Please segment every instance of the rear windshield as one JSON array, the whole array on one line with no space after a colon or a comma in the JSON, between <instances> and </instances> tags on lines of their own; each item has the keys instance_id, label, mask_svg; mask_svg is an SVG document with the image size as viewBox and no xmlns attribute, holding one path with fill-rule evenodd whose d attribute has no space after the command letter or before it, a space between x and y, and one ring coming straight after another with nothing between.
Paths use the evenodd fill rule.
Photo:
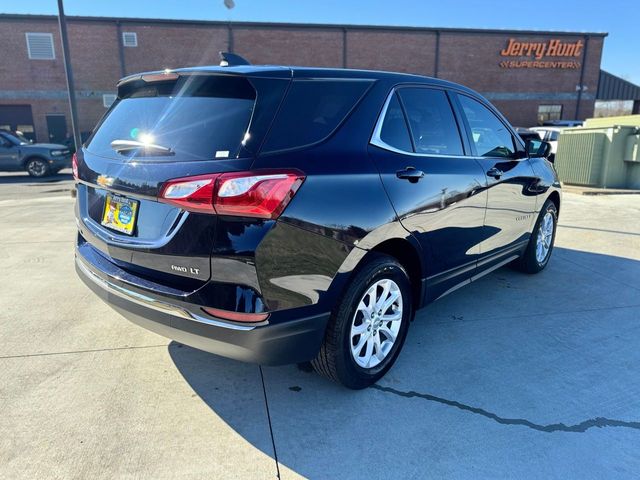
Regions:
<instances>
[{"instance_id":1,"label":"rear windshield","mask_svg":"<svg viewBox=\"0 0 640 480\"><path fill-rule=\"evenodd\" d=\"M372 81L367 80L323 80L293 80L283 105L278 113L262 151L268 152L291 149L316 143L326 138L337 128L367 90Z\"/></svg>"},{"instance_id":2,"label":"rear windshield","mask_svg":"<svg viewBox=\"0 0 640 480\"><path fill-rule=\"evenodd\" d=\"M255 102L255 91L246 79L234 77L186 76L170 82L143 84L127 91L113 106L88 142L87 150L97 155L119 158L141 157L177 161L220 159L236 157L248 128ZM141 143L145 148L134 148Z\"/></svg>"}]
</instances>

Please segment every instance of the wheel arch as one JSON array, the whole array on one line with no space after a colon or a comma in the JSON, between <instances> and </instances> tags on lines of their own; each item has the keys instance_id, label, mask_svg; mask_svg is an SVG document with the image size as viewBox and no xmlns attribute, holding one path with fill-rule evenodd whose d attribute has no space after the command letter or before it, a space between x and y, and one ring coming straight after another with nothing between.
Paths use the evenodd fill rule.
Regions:
<instances>
[{"instance_id":1,"label":"wheel arch","mask_svg":"<svg viewBox=\"0 0 640 480\"><path fill-rule=\"evenodd\" d=\"M423 302L423 281L424 276L423 271L421 254L418 248L407 239L399 238L393 238L384 241L370 249L368 254L363 259L364 262L370 255L377 254L383 254L388 255L396 259L402 266L408 274L412 290L414 311L421 307Z\"/></svg>"},{"instance_id":2,"label":"wheel arch","mask_svg":"<svg viewBox=\"0 0 640 480\"><path fill-rule=\"evenodd\" d=\"M38 159L42 160L48 164L49 159L47 159L44 155L36 153L32 154L29 154L23 158L21 162L24 169L25 168L26 170L26 167L29 161L34 159Z\"/></svg>"},{"instance_id":3,"label":"wheel arch","mask_svg":"<svg viewBox=\"0 0 640 480\"><path fill-rule=\"evenodd\" d=\"M552 201L554 204L559 215L560 209L560 203L561 203L559 191L555 190L551 192L552 193L548 196L548 200Z\"/></svg>"}]
</instances>

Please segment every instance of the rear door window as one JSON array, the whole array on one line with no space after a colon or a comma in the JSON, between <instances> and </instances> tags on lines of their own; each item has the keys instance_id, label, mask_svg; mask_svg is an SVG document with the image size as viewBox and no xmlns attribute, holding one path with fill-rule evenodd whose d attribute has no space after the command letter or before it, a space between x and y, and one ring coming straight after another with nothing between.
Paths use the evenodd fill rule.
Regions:
<instances>
[{"instance_id":1,"label":"rear door window","mask_svg":"<svg viewBox=\"0 0 640 480\"><path fill-rule=\"evenodd\" d=\"M475 146L477 155L484 157L497 157L512 158L515 153L514 139L510 132L502 121L492 112L486 107L479 102L465 95L459 95L458 97L471 131L472 141Z\"/></svg>"},{"instance_id":2,"label":"rear door window","mask_svg":"<svg viewBox=\"0 0 640 480\"><path fill-rule=\"evenodd\" d=\"M97 155L123 159L128 157L166 159L173 161L212 160L236 157L249 126L256 98L255 91L246 78L214 76L184 76L173 82L152 83L131 89L121 98L116 101L88 143L87 150ZM160 147L134 149L129 147L137 144L148 144Z\"/></svg>"},{"instance_id":3,"label":"rear door window","mask_svg":"<svg viewBox=\"0 0 640 480\"><path fill-rule=\"evenodd\" d=\"M386 144L397 149L408 152L413 152L411 141L404 114L403 112L396 93L394 93L389 103L380 133L380 139Z\"/></svg>"},{"instance_id":4,"label":"rear door window","mask_svg":"<svg viewBox=\"0 0 640 480\"><path fill-rule=\"evenodd\" d=\"M457 124L450 104L445 91L427 88L402 88L398 91L407 115L409 125L415 147L415 152L421 154L444 155L463 155L463 147Z\"/></svg>"},{"instance_id":5,"label":"rear door window","mask_svg":"<svg viewBox=\"0 0 640 480\"><path fill-rule=\"evenodd\" d=\"M262 151L269 152L287 150L317 143L327 138L342 122L366 92L371 83L371 80L300 79L293 81L271 129Z\"/></svg>"}]
</instances>

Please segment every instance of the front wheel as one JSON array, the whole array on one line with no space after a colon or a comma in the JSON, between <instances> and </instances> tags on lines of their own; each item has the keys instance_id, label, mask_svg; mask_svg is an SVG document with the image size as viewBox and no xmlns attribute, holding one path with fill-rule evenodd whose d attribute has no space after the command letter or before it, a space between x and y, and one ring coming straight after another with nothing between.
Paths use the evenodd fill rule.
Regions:
<instances>
[{"instance_id":1,"label":"front wheel","mask_svg":"<svg viewBox=\"0 0 640 480\"><path fill-rule=\"evenodd\" d=\"M332 315L319 353L312 363L315 370L322 375L349 388L358 389L366 388L380 379L392 366L399 354L406 336L413 309L410 282L407 274L403 267L392 257L384 255L376 255L358 271L348 287L342 300Z\"/></svg>"},{"instance_id":2,"label":"front wheel","mask_svg":"<svg viewBox=\"0 0 640 480\"><path fill-rule=\"evenodd\" d=\"M33 177L38 178L44 177L50 174L49 166L45 160L37 158L28 161L26 168L29 175Z\"/></svg>"},{"instance_id":3,"label":"front wheel","mask_svg":"<svg viewBox=\"0 0 640 480\"><path fill-rule=\"evenodd\" d=\"M548 263L554 246L558 215L557 209L555 205L551 200L547 200L544 205L536 222L527 247L523 255L516 264L517 268L526 273L537 273L543 270Z\"/></svg>"}]
</instances>

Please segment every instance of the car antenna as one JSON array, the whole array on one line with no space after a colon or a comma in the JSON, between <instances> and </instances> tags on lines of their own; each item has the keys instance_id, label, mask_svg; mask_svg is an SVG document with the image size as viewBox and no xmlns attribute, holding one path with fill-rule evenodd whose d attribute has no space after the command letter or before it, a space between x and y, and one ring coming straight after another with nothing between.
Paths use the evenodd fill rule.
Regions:
<instances>
[{"instance_id":1,"label":"car antenna","mask_svg":"<svg viewBox=\"0 0 640 480\"><path fill-rule=\"evenodd\" d=\"M228 52L224 52L220 51L219 54L221 59L220 64L221 67L234 66L246 65L250 65L249 61L239 55L232 53Z\"/></svg>"}]
</instances>

